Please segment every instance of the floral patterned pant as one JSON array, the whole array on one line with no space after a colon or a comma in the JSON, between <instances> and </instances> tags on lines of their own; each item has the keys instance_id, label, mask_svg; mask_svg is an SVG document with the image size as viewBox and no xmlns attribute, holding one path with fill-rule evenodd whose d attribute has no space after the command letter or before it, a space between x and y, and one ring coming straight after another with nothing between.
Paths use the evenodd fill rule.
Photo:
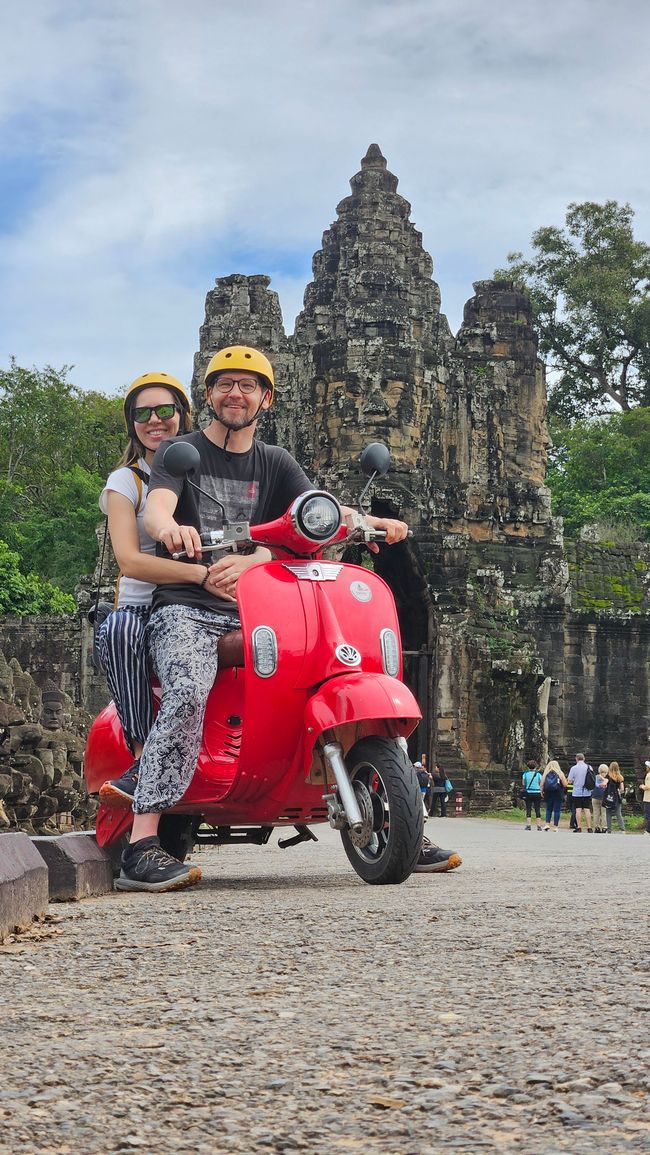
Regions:
<instances>
[{"instance_id":1,"label":"floral patterned pant","mask_svg":"<svg viewBox=\"0 0 650 1155\"><path fill-rule=\"evenodd\" d=\"M152 663L162 688L161 708L146 741L140 762L138 782L132 810L138 814L163 811L176 803L185 793L194 773L201 743L206 702L217 673L217 644L220 636L241 627L237 613L217 612L175 604L164 606L153 613L146 629Z\"/></svg>"}]
</instances>

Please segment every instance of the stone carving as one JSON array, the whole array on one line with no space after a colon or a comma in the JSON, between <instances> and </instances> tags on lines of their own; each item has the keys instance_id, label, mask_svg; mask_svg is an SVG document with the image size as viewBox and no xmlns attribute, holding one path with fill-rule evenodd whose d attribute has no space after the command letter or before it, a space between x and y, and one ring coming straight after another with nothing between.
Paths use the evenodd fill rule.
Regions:
<instances>
[{"instance_id":1,"label":"stone carving","mask_svg":"<svg viewBox=\"0 0 650 1155\"><path fill-rule=\"evenodd\" d=\"M617 758L627 774L647 756L650 728L650 605L650 546L613 547L602 541L563 542L561 522L551 517L549 492L544 483L548 443L545 383L528 299L510 282L477 281L456 337L442 312L432 261L379 147L371 144L313 259L313 274L292 336L285 334L279 302L266 275L220 277L208 293L192 385L195 412L204 407L203 373L212 354L224 345L243 342L263 347L276 367L277 402L259 426L262 438L289 447L315 481L353 503L362 485L358 456L365 443L378 439L390 445L394 468L374 489L372 512L404 516L416 530L412 541L381 553L374 564L395 592L402 628L406 677L416 690L425 715L416 746L444 764L458 789L472 788L485 804L508 797L523 758L549 753L568 763L577 749L587 749L592 762ZM99 574L79 586L79 616L73 619L3 619L0 641L44 689L47 679L93 714L106 702L106 686L90 665L91 633L85 619ZM0 654L0 718L13 733L37 722L43 707L52 726L62 720L60 704L24 684ZM85 720L46 733L54 744L28 746L29 731L21 731L25 757L63 771L61 736L84 730ZM102 577L102 597L109 596L114 569ZM74 766L73 751L65 748L65 764ZM76 822L81 806L69 810Z\"/></svg>"},{"instance_id":2,"label":"stone carving","mask_svg":"<svg viewBox=\"0 0 650 1155\"><path fill-rule=\"evenodd\" d=\"M285 334L277 297L265 277L220 277L208 295L193 383L195 406L203 401L202 372L215 349L242 340L265 347L276 367L278 401L260 431L264 439L288 446L316 481L352 502L361 487L357 456L366 442L379 439L391 446L393 470L374 490L373 511L403 515L417 530L413 542L382 554L375 566L389 581L398 601L405 650L415 655L409 675L428 714L429 758L441 757L458 783L469 766L489 772L492 789L503 793L523 756L542 755L547 747L560 758L599 733L595 718L588 718L590 678L577 681L570 669L576 611L575 573L579 571L564 549L560 524L551 517L549 492L544 483L548 443L544 370L539 360L529 299L510 282L477 281L456 338L440 310L440 291L432 277L433 263L410 216L411 210L377 145L371 145L313 259L313 274L292 337ZM581 556L582 573L600 573L606 586L613 565L635 613L645 613L646 562L631 584L624 577L634 562L604 554L587 561ZM648 737L650 708L646 691L638 719L622 705L619 687L611 687L618 714L628 717L616 756L624 762L635 757L638 730ZM569 679L576 697L568 714L562 688ZM428 688L423 693L421 674L422 658L428 658ZM605 617L612 602L597 607Z\"/></svg>"},{"instance_id":3,"label":"stone carving","mask_svg":"<svg viewBox=\"0 0 650 1155\"><path fill-rule=\"evenodd\" d=\"M9 664L0 650L0 829L22 830L30 834L55 833L63 829L83 829L93 825L96 803L86 795L82 772L83 751L90 717L76 707L69 696L49 682L44 686L42 694L29 674L24 672L14 657Z\"/></svg>"}]
</instances>

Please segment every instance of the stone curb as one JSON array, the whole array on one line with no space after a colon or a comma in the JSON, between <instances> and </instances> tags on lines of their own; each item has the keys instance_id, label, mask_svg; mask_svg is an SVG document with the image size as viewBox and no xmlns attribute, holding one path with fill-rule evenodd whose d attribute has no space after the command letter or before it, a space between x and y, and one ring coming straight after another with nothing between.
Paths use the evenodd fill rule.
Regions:
<instances>
[{"instance_id":1,"label":"stone curb","mask_svg":"<svg viewBox=\"0 0 650 1155\"><path fill-rule=\"evenodd\" d=\"M50 902L63 901L76 901L82 898L104 894L113 890L113 865L109 856L95 841L94 831L51 836L37 836L30 840L48 868Z\"/></svg>"},{"instance_id":2,"label":"stone curb","mask_svg":"<svg viewBox=\"0 0 650 1155\"><path fill-rule=\"evenodd\" d=\"M27 834L18 832L0 834L0 942L20 928L29 927L35 918L46 916L48 903L48 870L43 860Z\"/></svg>"}]
</instances>

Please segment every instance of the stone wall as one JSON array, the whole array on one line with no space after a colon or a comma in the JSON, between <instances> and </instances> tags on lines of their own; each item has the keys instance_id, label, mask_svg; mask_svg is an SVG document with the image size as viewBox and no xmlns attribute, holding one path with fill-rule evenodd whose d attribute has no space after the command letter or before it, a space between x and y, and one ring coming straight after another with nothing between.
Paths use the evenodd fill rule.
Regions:
<instances>
[{"instance_id":1,"label":"stone wall","mask_svg":"<svg viewBox=\"0 0 650 1155\"><path fill-rule=\"evenodd\" d=\"M58 675L58 683L45 676L40 685L24 670L15 656L8 662L0 650L0 829L22 830L30 834L54 833L62 829L82 829L92 825L96 805L86 794L82 771L83 751L91 716L76 706L69 694L60 689L60 684L70 678L71 671L66 669L69 660L79 653L78 632L65 639L65 620L57 622L56 633L58 660L52 662L52 671ZM47 649L53 638L43 631L46 643L42 649L37 648L38 624L47 627L51 620L46 619L41 623L34 619L22 633L23 647L36 666L40 660L47 661Z\"/></svg>"},{"instance_id":2,"label":"stone wall","mask_svg":"<svg viewBox=\"0 0 650 1155\"><path fill-rule=\"evenodd\" d=\"M363 483L357 457L365 444L378 439L390 445L394 468L374 486L372 512L406 518L415 531L408 543L382 550L374 564L394 590L401 622L407 674L426 715L411 751L442 760L456 783L484 797L503 796L525 757L555 755L567 766L578 748L586 748L592 761L615 757L630 771L650 749L649 547L616 547L610 542L564 542L561 524L552 518L545 478L547 445L545 382L528 299L510 282L478 281L456 337L440 310L440 291L432 277L433 263L378 146L372 144L322 240L293 335L285 334L278 297L266 275L220 277L207 295L192 383L195 410L204 409L203 372L213 352L227 344L248 343L265 349L276 367L276 404L260 423L258 436L289 448L316 482L354 503ZM48 677L93 714L105 702L107 690L90 666L88 626L80 619L6 620L0 627L0 645L40 682ZM92 581L81 592L80 609L88 608Z\"/></svg>"},{"instance_id":3,"label":"stone wall","mask_svg":"<svg viewBox=\"0 0 650 1155\"><path fill-rule=\"evenodd\" d=\"M440 310L440 292L432 276L433 264L378 146L371 145L313 260L313 274L292 337L285 334L277 298L265 277L221 277L208 295L193 383L196 404L202 402L202 372L215 349L241 340L265 347L277 369L277 402L259 431L263 438L289 447L315 481L353 502L362 484L357 455L368 441L383 440L393 452L393 471L375 486L372 511L406 518L416 531L408 544L383 551L375 564L394 589L401 621L407 674L428 717L417 743L445 762L463 785L512 776L525 755L554 753L571 760L576 742L599 758L615 751L630 767L647 741L650 697L643 672L648 666L646 559L637 552L563 542L561 525L552 519L545 479L547 445L545 382L528 299L509 282L478 281L456 338ZM627 647L638 670L624 677Z\"/></svg>"}]
</instances>

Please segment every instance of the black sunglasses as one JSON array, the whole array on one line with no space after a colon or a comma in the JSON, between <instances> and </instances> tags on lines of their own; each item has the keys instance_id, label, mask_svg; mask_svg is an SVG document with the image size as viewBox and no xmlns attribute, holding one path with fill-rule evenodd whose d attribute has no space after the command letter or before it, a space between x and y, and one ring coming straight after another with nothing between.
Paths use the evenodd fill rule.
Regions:
<instances>
[{"instance_id":1,"label":"black sunglasses","mask_svg":"<svg viewBox=\"0 0 650 1155\"><path fill-rule=\"evenodd\" d=\"M153 412L159 420L168 420L172 418L176 412L180 411L178 406L173 403L166 403L155 406L148 406L134 407L132 412L133 420L138 423L147 423L151 418Z\"/></svg>"}]
</instances>

